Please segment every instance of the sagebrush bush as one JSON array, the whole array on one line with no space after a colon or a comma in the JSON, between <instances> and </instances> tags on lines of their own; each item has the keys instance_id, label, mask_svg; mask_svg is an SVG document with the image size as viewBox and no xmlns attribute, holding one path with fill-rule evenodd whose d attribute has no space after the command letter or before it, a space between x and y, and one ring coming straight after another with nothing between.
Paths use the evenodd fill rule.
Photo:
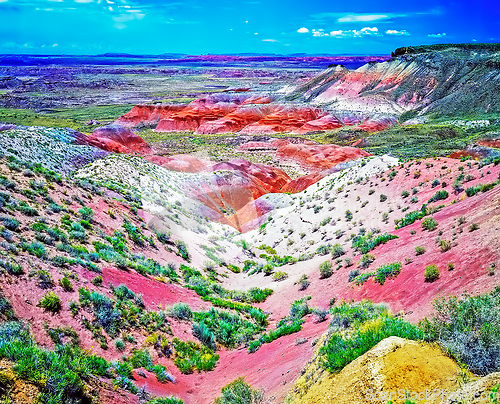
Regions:
<instances>
[{"instance_id":1,"label":"sagebrush bush","mask_svg":"<svg viewBox=\"0 0 500 404\"><path fill-rule=\"evenodd\" d=\"M178 302L174 304L174 305L167 309L167 312L170 317L175 318L179 320L188 320L188 321L192 319L193 315L192 311L189 305L181 302Z\"/></svg>"},{"instance_id":2,"label":"sagebrush bush","mask_svg":"<svg viewBox=\"0 0 500 404\"><path fill-rule=\"evenodd\" d=\"M332 246L331 249L332 258L335 259L339 258L340 257L345 254L345 250L344 249L341 245L337 243Z\"/></svg>"},{"instance_id":3,"label":"sagebrush bush","mask_svg":"<svg viewBox=\"0 0 500 404\"><path fill-rule=\"evenodd\" d=\"M302 291L308 288L310 284L310 282L307 275L303 274L305 275L302 275L298 282L297 282L299 286L299 291Z\"/></svg>"},{"instance_id":4,"label":"sagebrush bush","mask_svg":"<svg viewBox=\"0 0 500 404\"><path fill-rule=\"evenodd\" d=\"M425 230L432 231L436 229L438 225L438 223L434 218L430 217L426 217L422 220L421 227Z\"/></svg>"},{"instance_id":5,"label":"sagebrush bush","mask_svg":"<svg viewBox=\"0 0 500 404\"><path fill-rule=\"evenodd\" d=\"M460 362L468 365L469 370L477 374L482 375L500 371L500 329L498 325L500 321L500 289L498 285L492 293L473 296L465 294L460 299L454 296L449 298L439 298L433 302L434 313L428 319L424 319L420 324L426 335L427 339L437 341L445 350L449 352Z\"/></svg>"},{"instance_id":6,"label":"sagebrush bush","mask_svg":"<svg viewBox=\"0 0 500 404\"><path fill-rule=\"evenodd\" d=\"M242 376L231 383L222 388L220 397L216 398L214 404L260 404L264 402L264 394L262 390L255 390L245 381Z\"/></svg>"},{"instance_id":7,"label":"sagebrush bush","mask_svg":"<svg viewBox=\"0 0 500 404\"><path fill-rule=\"evenodd\" d=\"M319 267L320 277L320 279L324 279L330 277L332 274L332 264L330 261L326 261L322 263L321 263Z\"/></svg>"}]
</instances>

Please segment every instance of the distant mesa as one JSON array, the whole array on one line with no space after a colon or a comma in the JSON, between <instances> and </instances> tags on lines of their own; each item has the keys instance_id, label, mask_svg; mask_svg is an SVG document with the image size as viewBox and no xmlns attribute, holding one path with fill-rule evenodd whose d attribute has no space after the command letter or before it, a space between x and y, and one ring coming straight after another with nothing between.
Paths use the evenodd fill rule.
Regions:
<instances>
[{"instance_id":1,"label":"distant mesa","mask_svg":"<svg viewBox=\"0 0 500 404\"><path fill-rule=\"evenodd\" d=\"M343 127L361 124L359 128L368 132L374 132L382 130L394 125L397 121L396 117L379 114L369 117L359 117L346 114L341 118L328 113L317 107L275 103L274 98L268 95L243 94L248 89L232 89L225 92L199 98L186 105L182 104L158 105L137 105L115 122L121 125L130 128L143 126L150 127L159 132L175 132L190 131L201 134L236 133L244 135L268 135L279 133L305 134L315 132L333 130Z\"/></svg>"}]
</instances>

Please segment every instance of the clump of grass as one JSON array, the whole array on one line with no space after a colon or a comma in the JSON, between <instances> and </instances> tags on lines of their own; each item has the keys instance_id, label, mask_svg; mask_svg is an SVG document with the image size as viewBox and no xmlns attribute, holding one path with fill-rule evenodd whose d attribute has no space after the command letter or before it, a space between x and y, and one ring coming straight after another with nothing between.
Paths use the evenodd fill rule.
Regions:
<instances>
[{"instance_id":1,"label":"clump of grass","mask_svg":"<svg viewBox=\"0 0 500 404\"><path fill-rule=\"evenodd\" d=\"M443 239L439 240L439 245L441 252L445 252L451 249L452 245L451 246L451 241Z\"/></svg>"},{"instance_id":2,"label":"clump of grass","mask_svg":"<svg viewBox=\"0 0 500 404\"><path fill-rule=\"evenodd\" d=\"M310 283L310 282L307 275L303 274L305 275L302 275L298 282L297 282L299 286L299 291L301 291L305 290L309 287Z\"/></svg>"},{"instance_id":3,"label":"clump of grass","mask_svg":"<svg viewBox=\"0 0 500 404\"><path fill-rule=\"evenodd\" d=\"M274 272L272 276L274 281L278 281L276 282L282 281L288 278L288 273L287 273L283 271L276 271L278 272Z\"/></svg>"},{"instance_id":4,"label":"clump of grass","mask_svg":"<svg viewBox=\"0 0 500 404\"><path fill-rule=\"evenodd\" d=\"M426 250L425 247L421 246L416 246L415 248L416 256L425 254Z\"/></svg>"},{"instance_id":5,"label":"clump of grass","mask_svg":"<svg viewBox=\"0 0 500 404\"><path fill-rule=\"evenodd\" d=\"M73 286L71 280L65 276L59 280L59 285L66 291L73 291Z\"/></svg>"},{"instance_id":6,"label":"clump of grass","mask_svg":"<svg viewBox=\"0 0 500 404\"><path fill-rule=\"evenodd\" d=\"M435 230L438 226L438 222L432 217L425 217L422 221L421 225L422 229L426 230L431 231Z\"/></svg>"},{"instance_id":7,"label":"clump of grass","mask_svg":"<svg viewBox=\"0 0 500 404\"><path fill-rule=\"evenodd\" d=\"M62 302L59 296L56 292L50 291L49 290L42 298L39 302L38 305L44 309L55 313L59 311L62 307Z\"/></svg>"},{"instance_id":8,"label":"clump of grass","mask_svg":"<svg viewBox=\"0 0 500 404\"><path fill-rule=\"evenodd\" d=\"M362 255L358 263L358 266L363 269L364 269L368 268L371 263L375 261L375 255L368 253Z\"/></svg>"},{"instance_id":9,"label":"clump of grass","mask_svg":"<svg viewBox=\"0 0 500 404\"><path fill-rule=\"evenodd\" d=\"M424 278L426 282L432 282L438 279L440 275L439 270L439 268L434 264L433 264L426 266L424 274Z\"/></svg>"},{"instance_id":10,"label":"clump of grass","mask_svg":"<svg viewBox=\"0 0 500 404\"><path fill-rule=\"evenodd\" d=\"M434 202L448 198L449 195L447 191L445 190L438 190L428 201L428 203Z\"/></svg>"},{"instance_id":11,"label":"clump of grass","mask_svg":"<svg viewBox=\"0 0 500 404\"><path fill-rule=\"evenodd\" d=\"M352 242L352 248L359 251L363 254L365 254L377 247L379 245L386 243L391 240L399 238L398 236L387 233L380 234L374 238L374 233L370 232L365 235L357 235L353 237Z\"/></svg>"},{"instance_id":12,"label":"clump of grass","mask_svg":"<svg viewBox=\"0 0 500 404\"><path fill-rule=\"evenodd\" d=\"M341 244L335 243L337 244L335 244L331 246L331 250L332 258L335 259L339 258L340 257L345 254L345 251Z\"/></svg>"}]
</instances>

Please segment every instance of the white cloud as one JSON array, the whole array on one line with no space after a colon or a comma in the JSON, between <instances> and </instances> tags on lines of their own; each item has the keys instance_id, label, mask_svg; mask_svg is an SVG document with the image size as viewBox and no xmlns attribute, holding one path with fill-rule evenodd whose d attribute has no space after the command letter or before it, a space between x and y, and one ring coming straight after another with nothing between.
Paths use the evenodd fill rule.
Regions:
<instances>
[{"instance_id":1,"label":"white cloud","mask_svg":"<svg viewBox=\"0 0 500 404\"><path fill-rule=\"evenodd\" d=\"M340 37L343 35L344 31L342 30L339 30L335 31L331 31L330 34L331 36Z\"/></svg>"},{"instance_id":2,"label":"white cloud","mask_svg":"<svg viewBox=\"0 0 500 404\"><path fill-rule=\"evenodd\" d=\"M442 32L444 33L430 34L426 35L429 37L435 38L438 38L446 36L446 33Z\"/></svg>"},{"instance_id":3,"label":"white cloud","mask_svg":"<svg viewBox=\"0 0 500 404\"><path fill-rule=\"evenodd\" d=\"M352 15L348 15L338 18L338 22L344 23L342 22L369 22L373 21L386 19L390 18L390 16L385 14L350 14Z\"/></svg>"},{"instance_id":4,"label":"white cloud","mask_svg":"<svg viewBox=\"0 0 500 404\"><path fill-rule=\"evenodd\" d=\"M351 37L374 36L382 36L377 27L365 27L360 30L338 30L332 31L330 32L330 36L338 38L347 37Z\"/></svg>"},{"instance_id":5,"label":"white cloud","mask_svg":"<svg viewBox=\"0 0 500 404\"><path fill-rule=\"evenodd\" d=\"M304 27L300 28L296 31L299 33L308 33L309 31L309 29Z\"/></svg>"},{"instance_id":6,"label":"white cloud","mask_svg":"<svg viewBox=\"0 0 500 404\"><path fill-rule=\"evenodd\" d=\"M410 35L408 31L404 30L399 31L397 30L388 30L385 32L387 35L402 36L408 36Z\"/></svg>"},{"instance_id":7,"label":"white cloud","mask_svg":"<svg viewBox=\"0 0 500 404\"><path fill-rule=\"evenodd\" d=\"M317 29L319 30L313 29L312 32L314 37L318 37L329 36L329 34L325 32L324 33L324 29Z\"/></svg>"},{"instance_id":8,"label":"white cloud","mask_svg":"<svg viewBox=\"0 0 500 404\"><path fill-rule=\"evenodd\" d=\"M277 40L273 39L264 39L261 41L266 42L278 42Z\"/></svg>"},{"instance_id":9,"label":"white cloud","mask_svg":"<svg viewBox=\"0 0 500 404\"><path fill-rule=\"evenodd\" d=\"M362 34L369 35L377 35L378 33L378 28L376 27L365 27L360 30L360 31Z\"/></svg>"},{"instance_id":10,"label":"white cloud","mask_svg":"<svg viewBox=\"0 0 500 404\"><path fill-rule=\"evenodd\" d=\"M89 3L93 2L93 0L73 0L77 3Z\"/></svg>"}]
</instances>

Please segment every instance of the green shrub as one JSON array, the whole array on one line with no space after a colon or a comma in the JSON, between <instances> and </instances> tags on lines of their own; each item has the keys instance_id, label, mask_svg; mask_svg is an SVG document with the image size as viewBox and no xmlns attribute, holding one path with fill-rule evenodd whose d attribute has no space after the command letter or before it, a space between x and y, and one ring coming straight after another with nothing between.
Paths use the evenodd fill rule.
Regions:
<instances>
[{"instance_id":1,"label":"green shrub","mask_svg":"<svg viewBox=\"0 0 500 404\"><path fill-rule=\"evenodd\" d=\"M428 203L434 202L448 198L449 195L447 191L445 190L438 190L428 201Z\"/></svg>"},{"instance_id":2,"label":"green shrub","mask_svg":"<svg viewBox=\"0 0 500 404\"><path fill-rule=\"evenodd\" d=\"M35 272L38 279L38 286L43 289L53 288L54 284L51 274L48 271L44 270L39 270Z\"/></svg>"},{"instance_id":3,"label":"green shrub","mask_svg":"<svg viewBox=\"0 0 500 404\"><path fill-rule=\"evenodd\" d=\"M376 257L372 254L367 253L367 254L362 255L359 261L358 265L359 267L364 269L368 268L371 263L374 262L375 258Z\"/></svg>"},{"instance_id":4,"label":"green shrub","mask_svg":"<svg viewBox=\"0 0 500 404\"><path fill-rule=\"evenodd\" d=\"M9 274L14 275L20 275L24 273L24 271L21 265L17 263L14 259L10 257L7 257L3 259L0 258L0 267L3 267Z\"/></svg>"},{"instance_id":5,"label":"green shrub","mask_svg":"<svg viewBox=\"0 0 500 404\"><path fill-rule=\"evenodd\" d=\"M352 212L350 210L346 210L345 215L346 221L350 221L352 220L353 216Z\"/></svg>"},{"instance_id":6,"label":"green shrub","mask_svg":"<svg viewBox=\"0 0 500 404\"><path fill-rule=\"evenodd\" d=\"M278 282L284 280L288 278L288 273L282 271L278 271L274 273L273 274L273 280Z\"/></svg>"},{"instance_id":7,"label":"green shrub","mask_svg":"<svg viewBox=\"0 0 500 404\"><path fill-rule=\"evenodd\" d=\"M83 220L90 222L92 221L94 216L94 212L91 208L85 207L82 208L78 210L80 211L78 211Z\"/></svg>"},{"instance_id":8,"label":"green shrub","mask_svg":"<svg viewBox=\"0 0 500 404\"><path fill-rule=\"evenodd\" d=\"M469 232L472 232L479 229L479 225L476 223L472 223L469 227Z\"/></svg>"},{"instance_id":9,"label":"green shrub","mask_svg":"<svg viewBox=\"0 0 500 404\"><path fill-rule=\"evenodd\" d=\"M259 303L264 302L267 298L269 296L273 293L273 290L268 288L264 289L262 289L255 287L251 287L247 292L245 298L249 303Z\"/></svg>"},{"instance_id":10,"label":"green shrub","mask_svg":"<svg viewBox=\"0 0 500 404\"><path fill-rule=\"evenodd\" d=\"M440 275L439 270L439 268L434 264L430 264L432 265L428 265L425 269L424 276L426 282L432 282L438 279Z\"/></svg>"},{"instance_id":11,"label":"green shrub","mask_svg":"<svg viewBox=\"0 0 500 404\"><path fill-rule=\"evenodd\" d=\"M178 241L175 242L176 248L177 246L178 253L185 261L189 262L191 261L190 254L189 255L187 244L183 241L178 240Z\"/></svg>"},{"instance_id":12,"label":"green shrub","mask_svg":"<svg viewBox=\"0 0 500 404\"><path fill-rule=\"evenodd\" d=\"M212 370L216 365L220 355L215 354L208 348L202 345L199 345L191 341L182 341L177 338L173 338L173 343L175 350L175 356L174 363L184 375L192 373L196 370L199 372Z\"/></svg>"},{"instance_id":13,"label":"green shrub","mask_svg":"<svg viewBox=\"0 0 500 404\"><path fill-rule=\"evenodd\" d=\"M52 291L48 291L39 302L38 305L42 307L44 309L53 312L57 312L61 309L62 305L61 299L60 298L58 294Z\"/></svg>"},{"instance_id":14,"label":"green shrub","mask_svg":"<svg viewBox=\"0 0 500 404\"><path fill-rule=\"evenodd\" d=\"M306 289L310 284L310 282L307 275L303 274L305 275L302 275L298 282L297 282L299 286L299 291L302 291Z\"/></svg>"},{"instance_id":15,"label":"green shrub","mask_svg":"<svg viewBox=\"0 0 500 404\"><path fill-rule=\"evenodd\" d=\"M387 196L383 194L381 194L380 197L380 202L385 202L387 200Z\"/></svg>"},{"instance_id":16,"label":"green shrub","mask_svg":"<svg viewBox=\"0 0 500 404\"><path fill-rule=\"evenodd\" d=\"M168 315L173 318L175 318L179 320L185 320L189 321L192 319L193 315L192 311L189 305L184 303L178 302L177 302L167 310Z\"/></svg>"},{"instance_id":17,"label":"green shrub","mask_svg":"<svg viewBox=\"0 0 500 404\"><path fill-rule=\"evenodd\" d=\"M41 259L46 258L48 254L44 244L41 243L37 241L35 241L28 244L26 243L22 245L23 250L24 250L33 255Z\"/></svg>"},{"instance_id":18,"label":"green shrub","mask_svg":"<svg viewBox=\"0 0 500 404\"><path fill-rule=\"evenodd\" d=\"M91 281L91 283L95 286L101 286L103 282L102 276L99 275L99 276L94 277Z\"/></svg>"},{"instance_id":19,"label":"green shrub","mask_svg":"<svg viewBox=\"0 0 500 404\"><path fill-rule=\"evenodd\" d=\"M330 246L326 245L322 245L316 249L316 254L321 255L327 255L330 251Z\"/></svg>"},{"instance_id":20,"label":"green shrub","mask_svg":"<svg viewBox=\"0 0 500 404\"><path fill-rule=\"evenodd\" d=\"M423 255L426 251L425 247L421 246L417 246L416 245L415 250L417 256L419 255Z\"/></svg>"},{"instance_id":21,"label":"green shrub","mask_svg":"<svg viewBox=\"0 0 500 404\"><path fill-rule=\"evenodd\" d=\"M66 291L73 291L73 286L71 281L65 276L66 277L61 278L59 281L60 286Z\"/></svg>"},{"instance_id":22,"label":"green shrub","mask_svg":"<svg viewBox=\"0 0 500 404\"><path fill-rule=\"evenodd\" d=\"M156 398L147 402L146 404L184 404L184 402L182 400L175 397L164 397L160 398Z\"/></svg>"},{"instance_id":23,"label":"green shrub","mask_svg":"<svg viewBox=\"0 0 500 404\"><path fill-rule=\"evenodd\" d=\"M78 401L86 402L91 400L86 395L86 389L84 381L89 381L93 377L110 377L108 361L94 355L90 355L76 346L70 344L62 345L57 345L54 351L43 349L36 345L26 328L18 322L8 322L0 325L0 357L6 358L15 363L13 370L17 376L38 386L42 392L36 401L43 403L68 403Z\"/></svg>"},{"instance_id":24,"label":"green shrub","mask_svg":"<svg viewBox=\"0 0 500 404\"><path fill-rule=\"evenodd\" d=\"M439 298L433 302L434 312L429 319L424 319L420 324L426 335L427 339L437 342L458 361L467 365L469 370L479 375L483 375L500 371L500 330L498 326L500 319L500 290L498 286L494 291L488 294L481 294L473 296L465 294L460 299L454 296L447 298Z\"/></svg>"},{"instance_id":25,"label":"green shrub","mask_svg":"<svg viewBox=\"0 0 500 404\"><path fill-rule=\"evenodd\" d=\"M319 267L320 277L320 279L324 279L330 277L332 274L332 264L330 261L326 261L322 263L321 263Z\"/></svg>"},{"instance_id":26,"label":"green shrub","mask_svg":"<svg viewBox=\"0 0 500 404\"><path fill-rule=\"evenodd\" d=\"M363 254L365 254L377 247L378 245L386 243L392 239L396 239L399 237L388 233L384 233L375 237L371 232L364 236L362 235L357 235L353 238L352 243L352 248L359 251Z\"/></svg>"},{"instance_id":27,"label":"green shrub","mask_svg":"<svg viewBox=\"0 0 500 404\"><path fill-rule=\"evenodd\" d=\"M221 392L221 396L215 399L214 404L260 404L264 402L264 394L262 390L255 390L245 381L242 376L231 383L222 388Z\"/></svg>"},{"instance_id":28,"label":"green shrub","mask_svg":"<svg viewBox=\"0 0 500 404\"><path fill-rule=\"evenodd\" d=\"M9 230L18 232L20 226L20 222L14 218L13 217L5 216L0 216L0 222L2 222L3 226Z\"/></svg>"},{"instance_id":29,"label":"green shrub","mask_svg":"<svg viewBox=\"0 0 500 404\"><path fill-rule=\"evenodd\" d=\"M200 342L211 350L215 352L216 350L216 341L214 332L211 331L209 327L205 324L203 320L198 323L193 323L192 328L193 336L195 336Z\"/></svg>"},{"instance_id":30,"label":"green shrub","mask_svg":"<svg viewBox=\"0 0 500 404\"><path fill-rule=\"evenodd\" d=\"M340 246L338 243L331 246L331 250L332 258L335 259L336 259L340 257L345 254L345 251L341 244Z\"/></svg>"},{"instance_id":31,"label":"green shrub","mask_svg":"<svg viewBox=\"0 0 500 404\"><path fill-rule=\"evenodd\" d=\"M394 278L400 273L402 266L400 262L396 262L398 263L392 263L380 266L376 271L375 276L375 282L376 282L382 285L384 284L386 279L389 278Z\"/></svg>"},{"instance_id":32,"label":"green shrub","mask_svg":"<svg viewBox=\"0 0 500 404\"><path fill-rule=\"evenodd\" d=\"M365 283L369 278L374 276L374 273L372 272L370 273L362 273L356 276L353 280L353 282L357 285L361 285Z\"/></svg>"},{"instance_id":33,"label":"green shrub","mask_svg":"<svg viewBox=\"0 0 500 404\"><path fill-rule=\"evenodd\" d=\"M425 217L421 224L422 229L426 230L431 231L435 230L438 226L438 222L432 217Z\"/></svg>"},{"instance_id":34,"label":"green shrub","mask_svg":"<svg viewBox=\"0 0 500 404\"><path fill-rule=\"evenodd\" d=\"M451 249L451 241L443 239L442 238L439 242L439 244L441 252L445 252Z\"/></svg>"}]
</instances>

